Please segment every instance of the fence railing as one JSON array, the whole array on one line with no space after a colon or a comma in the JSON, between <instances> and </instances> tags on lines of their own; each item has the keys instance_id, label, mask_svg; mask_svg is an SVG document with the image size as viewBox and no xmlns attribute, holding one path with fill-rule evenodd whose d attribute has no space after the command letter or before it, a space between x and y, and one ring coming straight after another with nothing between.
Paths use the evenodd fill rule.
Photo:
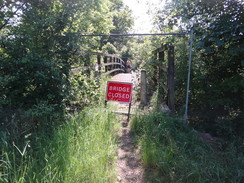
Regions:
<instances>
[{"instance_id":1,"label":"fence railing","mask_svg":"<svg viewBox=\"0 0 244 183\"><path fill-rule=\"evenodd\" d=\"M121 72L125 72L125 63L122 59L122 58L116 55L103 53L87 51L82 50L82 51L79 52L79 54L84 55L84 54L95 55L97 56L96 60L97 60L96 64L91 66L77 67L72 69L71 72L73 73L77 73L81 71L92 70L94 70L98 72L103 76L109 75L109 74Z\"/></svg>"},{"instance_id":2,"label":"fence railing","mask_svg":"<svg viewBox=\"0 0 244 183\"><path fill-rule=\"evenodd\" d=\"M175 65L174 66L175 59L174 46L165 45L161 45L163 46L159 48L154 51L154 58L155 60L159 60L159 64L158 65L154 65L158 68L154 68L158 71L158 78L155 78L156 82L157 80L158 88L158 95L157 99L158 103L159 104L163 103L164 94L166 94L166 103L169 108L171 111L175 111L175 77L174 79ZM165 56L164 54L167 50L167 65L166 69L163 65L163 62L165 62ZM165 73L166 75L166 82L164 82L164 78L163 80Z\"/></svg>"}]
</instances>

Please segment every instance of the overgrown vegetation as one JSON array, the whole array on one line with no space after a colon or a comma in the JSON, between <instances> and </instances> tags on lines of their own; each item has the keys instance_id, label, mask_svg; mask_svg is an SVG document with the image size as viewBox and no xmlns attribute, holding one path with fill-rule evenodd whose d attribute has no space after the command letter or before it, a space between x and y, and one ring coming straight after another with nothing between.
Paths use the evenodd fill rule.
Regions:
<instances>
[{"instance_id":1,"label":"overgrown vegetation","mask_svg":"<svg viewBox=\"0 0 244 183\"><path fill-rule=\"evenodd\" d=\"M8 123L12 117L17 115L18 111L32 111L38 108L49 108L53 111L61 111L70 105L79 103L80 108L91 103L97 100L96 92L99 85L94 75L93 71L85 70L75 76L71 73L71 68L76 67L80 68L93 66L97 62L90 56L79 53L82 50L101 51L108 41L109 38L80 38L80 34L105 33L122 30L124 34L132 26L133 20L131 17L131 13L121 0L108 0L104 1L98 0L87 1L83 0L74 0L70 1L62 0L38 1L28 0L19 0L13 1L5 0L0 2L0 74L0 115L1 125L5 128L9 126ZM115 46L123 45L127 42L125 41L117 42ZM36 124L30 122L29 126L36 126ZM118 47L117 50L122 51ZM123 27L120 23L123 22Z\"/></svg>"},{"instance_id":2,"label":"overgrown vegetation","mask_svg":"<svg viewBox=\"0 0 244 183\"><path fill-rule=\"evenodd\" d=\"M131 126L141 150L142 162L146 170L145 175L148 181L153 183L168 182L176 183L191 182L197 183L204 182L217 182L215 183L232 182L239 183L243 181L244 158L242 149L233 143L225 144L225 145L218 141L211 143L201 140L197 132L188 126L184 125L182 121L171 117L160 112L154 111L150 115L138 116L133 119Z\"/></svg>"},{"instance_id":3,"label":"overgrown vegetation","mask_svg":"<svg viewBox=\"0 0 244 183\"><path fill-rule=\"evenodd\" d=\"M133 23L132 13L122 0L1 0L0 5L0 142L1 147L0 162L0 182L114 182L113 172L109 173L109 169L113 169L114 147L114 136L116 129L114 116L96 106L100 106L102 94L100 89L103 85L94 71L85 69L90 68L96 64L96 59L94 55L82 54L82 50L115 54L119 54L126 60L130 57L135 68L139 66L147 70L149 87L151 91L150 96L157 90L157 71L158 61L153 58L152 51L164 44L175 45L176 71L176 108L178 116L182 116L184 109L189 41L187 37L159 37L143 38L113 37L81 37L82 34L119 34L128 33ZM192 28L194 32L193 57L189 111L189 125L200 131L209 133L221 139L221 147L215 149L207 143L201 142L192 129L183 125L176 120L156 112L147 116L136 118L132 125L135 132L140 138L139 142L142 148L142 155L145 166L156 171L155 176L149 177L152 182L170 181L175 182L240 182L243 177L243 94L244 84L243 80L244 26L244 3L239 0L213 0L209 1L195 0L168 0L165 6L159 6L155 18L155 24L159 32L189 32ZM82 71L75 74L71 73L71 68L80 67Z\"/></svg>"},{"instance_id":4,"label":"overgrown vegetation","mask_svg":"<svg viewBox=\"0 0 244 183\"><path fill-rule=\"evenodd\" d=\"M124 33L132 26L133 21L131 13L121 0L93 0L89 1L83 0L49 0L45 1L33 0L2 0L0 4L0 137L0 182L14 182L18 183L33 182L114 182L114 167L116 130L117 126L115 117L107 111L99 107L105 97L101 94L101 85L104 90L103 81L92 71L84 68L93 66L96 62L92 56L80 53L83 50L101 52L105 48L109 38L88 38L80 37L81 34L108 33L123 29ZM81 67L81 72L73 74L71 68ZM117 42L115 46L124 45L127 40L121 42ZM117 48L116 52L122 50Z\"/></svg>"},{"instance_id":5,"label":"overgrown vegetation","mask_svg":"<svg viewBox=\"0 0 244 183\"><path fill-rule=\"evenodd\" d=\"M46 125L41 125L38 130L25 135L20 138L13 137L5 131L0 131L1 139L0 143L1 147L0 176L0 182L6 183L13 182L17 183L34 182L32 183L41 182L71 182L75 183L86 182L111 182L111 183L115 182L114 162L116 155L116 145L117 131L119 126L115 116L106 110L98 107L85 109L80 113L72 116L68 116L64 119L59 119L51 118L47 121L41 121ZM57 124L56 120L63 120L55 127L50 128L53 123Z\"/></svg>"},{"instance_id":6,"label":"overgrown vegetation","mask_svg":"<svg viewBox=\"0 0 244 183\"><path fill-rule=\"evenodd\" d=\"M174 0L168 0L164 6L158 7L158 11L155 17L155 26L162 32L188 32L192 29L194 32L193 55L190 90L189 111L189 123L197 129L203 131L211 133L212 135L227 139L239 137L243 138L243 133L244 127L243 122L243 89L244 91L243 73L244 23L244 5L242 1L236 0L214 0L210 1L192 0L186 0L182 1ZM151 46L151 52L163 44L173 45L175 48L175 77L176 89L175 95L177 115L184 116L188 60L189 50L189 37L175 37L168 36L159 38L150 38ZM143 66L148 72L149 89L156 91L157 87L157 69L158 64L153 55L148 55L148 61L143 63ZM167 65L166 52L164 65Z\"/></svg>"},{"instance_id":7,"label":"overgrown vegetation","mask_svg":"<svg viewBox=\"0 0 244 183\"><path fill-rule=\"evenodd\" d=\"M155 24L160 31L165 33L170 32L188 32L192 29L194 33L192 72L191 77L190 93L189 114L188 126L181 120L177 120L173 115L169 116L159 112L155 111L148 115L140 116L135 117L131 125L136 137L141 150L141 155L143 164L146 169L146 176L149 182L236 182L243 182L244 158L243 153L243 91L244 87L243 82L243 61L244 15L243 2L238 0L215 0L211 1L191 0L170 0L166 2L165 6L157 7L158 11L155 17ZM156 97L158 86L158 69L159 63L154 57L153 51L165 44L175 46L175 55L176 113L175 115L182 119L184 114L185 104L186 85L188 68L189 41L189 37L173 37L167 36L159 38L154 37L144 41L151 53L147 52L147 58L142 62L141 67L147 70L148 82L152 101L151 105L155 107L158 101ZM163 65L167 67L167 57L165 53ZM203 138L209 136L211 140ZM164 82L167 83L166 76Z\"/></svg>"}]
</instances>

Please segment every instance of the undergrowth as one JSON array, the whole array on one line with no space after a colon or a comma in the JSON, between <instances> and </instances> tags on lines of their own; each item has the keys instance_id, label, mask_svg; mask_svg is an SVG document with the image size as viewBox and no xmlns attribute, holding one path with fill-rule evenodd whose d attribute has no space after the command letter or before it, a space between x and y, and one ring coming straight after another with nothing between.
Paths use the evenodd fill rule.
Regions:
<instances>
[{"instance_id":1,"label":"undergrowth","mask_svg":"<svg viewBox=\"0 0 244 183\"><path fill-rule=\"evenodd\" d=\"M40 126L38 130L22 137L22 139L17 139L13 140L6 131L0 131L0 135L1 139L0 144L0 182L5 183L57 183L55 182L73 183L114 182L116 176L113 170L116 154L116 143L118 124L114 115L102 108L95 108L85 109L78 114L67 117L64 121L55 127L49 128L48 125ZM48 124L47 120L45 124Z\"/></svg>"},{"instance_id":2,"label":"undergrowth","mask_svg":"<svg viewBox=\"0 0 244 183\"><path fill-rule=\"evenodd\" d=\"M162 113L154 111L151 114L142 116L136 116L131 123L132 130L135 135L141 150L141 154L142 162L145 168L145 175L148 182L155 183L171 183L200 183L204 182L209 183L225 183L230 182L235 183L239 183L243 181L244 171L244 161L243 152L234 145L234 143L230 143L223 149L214 147L207 143L200 140L196 132L191 128L183 124L182 121L177 120Z\"/></svg>"}]
</instances>

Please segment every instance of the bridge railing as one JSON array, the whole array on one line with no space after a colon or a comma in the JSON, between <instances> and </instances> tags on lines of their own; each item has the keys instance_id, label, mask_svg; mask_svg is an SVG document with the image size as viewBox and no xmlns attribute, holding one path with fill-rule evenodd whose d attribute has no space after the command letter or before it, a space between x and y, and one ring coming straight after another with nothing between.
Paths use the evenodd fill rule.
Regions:
<instances>
[{"instance_id":1,"label":"bridge railing","mask_svg":"<svg viewBox=\"0 0 244 183\"><path fill-rule=\"evenodd\" d=\"M125 72L125 63L122 59L122 58L116 55L110 54L101 53L97 52L85 51L81 51L78 53L82 55L86 54L93 55L97 55L97 60L96 65L80 67L73 68L71 71L73 73L77 73L81 71L92 70L94 70L98 72L103 76L109 75L109 74L121 72ZM103 73L102 71L103 69Z\"/></svg>"},{"instance_id":2,"label":"bridge railing","mask_svg":"<svg viewBox=\"0 0 244 183\"><path fill-rule=\"evenodd\" d=\"M175 70L175 57L174 46L164 45L161 46L161 47L157 49L153 52L155 60L159 60L159 64L155 65L155 70L159 73L154 75L156 76L152 79L155 80L158 86L158 95L157 99L158 105L163 103L163 99L165 94L166 96L166 103L169 108L171 111L175 111L175 80L174 76ZM167 52L167 63L166 63L167 67L164 67L162 63L166 62L165 55L165 52ZM157 78L156 78L157 75L159 77ZM167 80L166 81L166 82L163 81Z\"/></svg>"}]
</instances>

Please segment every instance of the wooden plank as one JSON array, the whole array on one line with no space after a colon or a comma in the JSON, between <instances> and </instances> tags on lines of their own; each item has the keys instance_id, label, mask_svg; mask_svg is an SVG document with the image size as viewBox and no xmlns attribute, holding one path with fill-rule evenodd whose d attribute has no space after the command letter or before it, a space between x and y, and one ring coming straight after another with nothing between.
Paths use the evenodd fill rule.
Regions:
<instances>
[{"instance_id":1,"label":"wooden plank","mask_svg":"<svg viewBox=\"0 0 244 183\"><path fill-rule=\"evenodd\" d=\"M79 67L71 69L71 73L75 74L81 71L85 71L91 69L95 69L95 66L88 66L84 67ZM123 67L125 66L119 63L107 63L105 64L101 64L97 66L100 68L101 71L101 67L105 66L114 65L120 65L122 68L119 69L125 68Z\"/></svg>"},{"instance_id":2,"label":"wooden plank","mask_svg":"<svg viewBox=\"0 0 244 183\"><path fill-rule=\"evenodd\" d=\"M154 75L152 77L153 82L156 87L158 84L158 64L154 63L153 66ZM158 58L158 52L154 52L153 59L153 60L157 60Z\"/></svg>"},{"instance_id":3,"label":"wooden plank","mask_svg":"<svg viewBox=\"0 0 244 183\"><path fill-rule=\"evenodd\" d=\"M154 52L159 53L159 52L163 52L167 50L168 50L168 45L164 44L166 45L162 45L162 47L156 49Z\"/></svg>"},{"instance_id":4,"label":"wooden plank","mask_svg":"<svg viewBox=\"0 0 244 183\"><path fill-rule=\"evenodd\" d=\"M106 64L108 60L107 61L107 56L104 56L104 64ZM108 70L108 67L105 66L105 72L109 71Z\"/></svg>"},{"instance_id":5,"label":"wooden plank","mask_svg":"<svg viewBox=\"0 0 244 183\"><path fill-rule=\"evenodd\" d=\"M114 65L122 65L120 66L125 67L120 63L113 62L111 63L101 64L101 66L105 66Z\"/></svg>"},{"instance_id":6,"label":"wooden plank","mask_svg":"<svg viewBox=\"0 0 244 183\"><path fill-rule=\"evenodd\" d=\"M146 74L146 70L141 70L141 102L140 102L142 107L146 106L147 104L147 85Z\"/></svg>"},{"instance_id":7,"label":"wooden plank","mask_svg":"<svg viewBox=\"0 0 244 183\"><path fill-rule=\"evenodd\" d=\"M102 74L102 76L105 76L117 71L125 71L122 69L114 69L112 70Z\"/></svg>"},{"instance_id":8,"label":"wooden plank","mask_svg":"<svg viewBox=\"0 0 244 183\"><path fill-rule=\"evenodd\" d=\"M112 65L114 64L108 66L108 70L113 70L113 69ZM113 61L113 57L110 57L109 62L112 63Z\"/></svg>"},{"instance_id":9,"label":"wooden plank","mask_svg":"<svg viewBox=\"0 0 244 183\"><path fill-rule=\"evenodd\" d=\"M159 60L158 75L158 90L157 103L157 107L158 107L163 103L164 99L165 91L164 93L163 80L163 73L164 75L162 68L163 68L164 56L164 52L162 51L163 52L159 52Z\"/></svg>"},{"instance_id":10,"label":"wooden plank","mask_svg":"<svg viewBox=\"0 0 244 183\"><path fill-rule=\"evenodd\" d=\"M168 83L167 84L168 88L168 92L167 99L168 97L167 103L169 108L173 113L175 110L175 87L174 72L175 68L174 63L175 57L174 52L174 48L173 46L169 46L168 55L168 70L167 79Z\"/></svg>"}]
</instances>

